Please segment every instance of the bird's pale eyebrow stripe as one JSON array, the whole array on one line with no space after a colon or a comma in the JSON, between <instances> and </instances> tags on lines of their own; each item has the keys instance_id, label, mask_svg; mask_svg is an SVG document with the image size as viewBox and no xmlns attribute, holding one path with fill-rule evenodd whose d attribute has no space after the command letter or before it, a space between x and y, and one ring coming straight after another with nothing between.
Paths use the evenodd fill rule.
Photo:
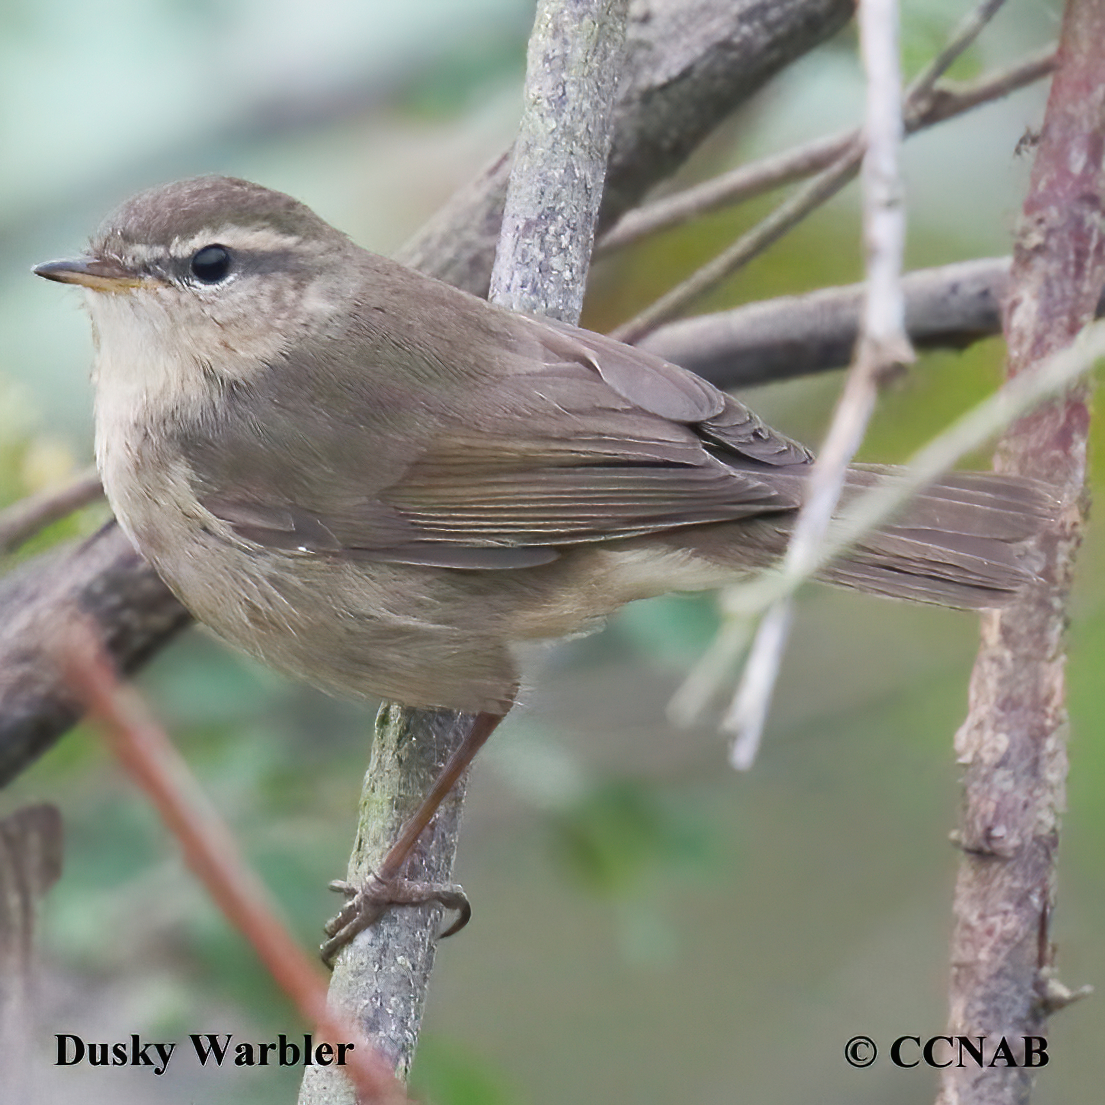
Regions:
<instances>
[{"instance_id":1,"label":"bird's pale eyebrow stripe","mask_svg":"<svg viewBox=\"0 0 1105 1105\"><path fill-rule=\"evenodd\" d=\"M170 255L179 258L189 257L199 249L212 244L218 244L235 249L259 253L285 252L302 241L299 236L283 234L269 227L245 228L231 224L216 226L186 238L176 238L170 245Z\"/></svg>"}]
</instances>

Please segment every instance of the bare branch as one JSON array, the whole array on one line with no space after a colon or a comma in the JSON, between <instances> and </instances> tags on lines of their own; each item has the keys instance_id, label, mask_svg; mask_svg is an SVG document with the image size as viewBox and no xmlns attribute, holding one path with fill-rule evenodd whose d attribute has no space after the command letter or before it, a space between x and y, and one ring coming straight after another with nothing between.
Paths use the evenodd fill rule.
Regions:
<instances>
[{"instance_id":1,"label":"bare branch","mask_svg":"<svg viewBox=\"0 0 1105 1105\"><path fill-rule=\"evenodd\" d=\"M64 487L32 495L0 511L0 554L13 551L47 526L103 496L103 491L97 471L92 467L82 472Z\"/></svg>"},{"instance_id":2,"label":"bare branch","mask_svg":"<svg viewBox=\"0 0 1105 1105\"><path fill-rule=\"evenodd\" d=\"M499 247L491 277L489 299L515 311L545 314L574 324L579 321L613 132L612 115L625 38L626 2L595 3L590 0L563 0L559 5L538 4L538 20L547 23L531 40L524 111L515 148ZM560 156L549 156L550 136L555 133Z\"/></svg>"},{"instance_id":3,"label":"bare branch","mask_svg":"<svg viewBox=\"0 0 1105 1105\"><path fill-rule=\"evenodd\" d=\"M859 6L860 45L867 77L866 150L863 162L864 233L867 262L867 295L856 354L822 450L814 466L783 564L784 575L808 573L825 538L843 488L848 466L862 441L875 406L879 381L914 357L904 330L904 300L901 283L906 223L898 157L902 136L897 0L862 0ZM755 759L788 636L792 598L787 595L767 613L754 639L745 672L722 727L733 734L730 758L735 769L747 770Z\"/></svg>"},{"instance_id":4,"label":"bare branch","mask_svg":"<svg viewBox=\"0 0 1105 1105\"><path fill-rule=\"evenodd\" d=\"M989 102L999 99L1050 75L1054 70L1056 62L1056 46L1048 45L1032 53L1007 68L997 70L971 81L942 81L936 85L925 101L921 99L905 114L904 119L907 135Z\"/></svg>"},{"instance_id":5,"label":"bare branch","mask_svg":"<svg viewBox=\"0 0 1105 1105\"><path fill-rule=\"evenodd\" d=\"M495 299L508 306L578 321L613 127L612 110L621 64L628 0L540 0L529 48L524 111L503 223L502 241L491 281ZM435 953L440 906L393 909L338 955L330 995L385 1051L405 1078L413 1057ZM449 756L462 742L474 720L465 714L395 707L383 707L362 800L361 817L348 877L356 886L380 866L382 856ZM450 881L457 843L463 786L454 789L415 857L413 878L440 883ZM299 1101L313 1105L347 1100L348 1092L340 1072L331 1066L306 1069Z\"/></svg>"},{"instance_id":6,"label":"bare branch","mask_svg":"<svg viewBox=\"0 0 1105 1105\"><path fill-rule=\"evenodd\" d=\"M855 284L748 304L725 311L678 320L659 329L642 341L640 347L688 368L722 387L737 388L840 368L849 362L858 336L865 286ZM914 271L903 278L906 330L915 347L959 349L1001 332L1001 307L1010 263L1009 258L989 258Z\"/></svg>"},{"instance_id":7,"label":"bare branch","mask_svg":"<svg viewBox=\"0 0 1105 1105\"><path fill-rule=\"evenodd\" d=\"M1015 423L998 448L998 469L1048 481L1062 498L1065 510L1038 540L1040 584L1026 590L1014 605L984 615L981 646L972 677L968 715L955 740L964 772L964 797L958 833L962 854L955 898L955 928L951 943L950 1032L1015 1040L1044 1034L1050 1011L1069 1000L1070 992L1057 983L1050 922L1055 908L1055 867L1067 769L1064 636L1066 601L1081 533L1089 416L1086 387L1078 387ZM1105 73L1101 67L1100 44L1105 36L1105 6L1098 0L1068 0L1061 25L1059 55L1015 250L1006 308L1007 374L1015 382L1034 377L1049 356L1069 345L1094 312L1105 276L1105 171ZM1032 1071L1017 1067L943 1070L939 1100L944 1104L979 1099L998 1105L1023 1105L1029 1098Z\"/></svg>"},{"instance_id":8,"label":"bare branch","mask_svg":"<svg viewBox=\"0 0 1105 1105\"><path fill-rule=\"evenodd\" d=\"M997 12L1004 4L1006 0L984 0L961 21L945 46L914 79L907 90L907 99L919 103L932 92L938 80L970 46Z\"/></svg>"},{"instance_id":9,"label":"bare branch","mask_svg":"<svg viewBox=\"0 0 1105 1105\"><path fill-rule=\"evenodd\" d=\"M711 212L746 201L789 183L804 179L830 166L844 155L861 136L857 128L851 131L813 140L791 150L771 155L627 212L596 244L596 253L600 256L631 244L655 233L678 226Z\"/></svg>"},{"instance_id":10,"label":"bare branch","mask_svg":"<svg viewBox=\"0 0 1105 1105\"><path fill-rule=\"evenodd\" d=\"M674 318L708 291L750 262L838 192L856 175L862 156L862 142L856 141L849 144L831 165L776 208L773 212L691 276L662 296L632 319L612 331L612 336L628 344L636 344L662 323Z\"/></svg>"},{"instance_id":11,"label":"bare branch","mask_svg":"<svg viewBox=\"0 0 1105 1105\"><path fill-rule=\"evenodd\" d=\"M814 140L784 152L768 156L697 185L627 212L596 244L596 253L601 255L623 247L652 234L678 226L710 212L732 206L811 175L832 165L862 136L859 127L847 132ZM1033 53L1017 63L968 82L945 81L927 92L905 119L906 135L911 135L1003 97L1052 73L1056 48L1050 46Z\"/></svg>"},{"instance_id":12,"label":"bare branch","mask_svg":"<svg viewBox=\"0 0 1105 1105\"><path fill-rule=\"evenodd\" d=\"M191 618L113 522L86 541L42 555L0 581L0 725L0 786L7 782L54 743L79 717L83 709L50 660L52 628L67 618L75 608L94 621L115 663L124 673L133 671L191 622Z\"/></svg>"},{"instance_id":13,"label":"bare branch","mask_svg":"<svg viewBox=\"0 0 1105 1105\"><path fill-rule=\"evenodd\" d=\"M743 267L843 188L857 172L864 153L864 137L856 134L828 167L720 254L613 333L626 343L636 343L662 323L675 317L708 291ZM932 84L977 35L998 4L993 0L985 1L959 26L946 47L914 83L904 101L900 97L894 101L896 113L901 102L901 117L913 119L926 110L932 101Z\"/></svg>"}]
</instances>

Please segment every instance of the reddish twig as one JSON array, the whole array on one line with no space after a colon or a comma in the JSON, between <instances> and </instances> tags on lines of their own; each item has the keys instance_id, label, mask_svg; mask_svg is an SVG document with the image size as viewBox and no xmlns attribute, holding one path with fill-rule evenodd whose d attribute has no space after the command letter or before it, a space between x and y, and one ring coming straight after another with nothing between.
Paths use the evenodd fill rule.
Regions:
<instances>
[{"instance_id":1,"label":"reddish twig","mask_svg":"<svg viewBox=\"0 0 1105 1105\"><path fill-rule=\"evenodd\" d=\"M972 677L969 712L955 743L966 772L958 841L963 849L956 889L950 996L951 1033L1016 1041L1043 1034L1049 1013L1075 997L1056 981L1050 923L1055 904L1055 866L1066 779L1064 649L1065 605L1081 530L1089 416L1086 386L1079 386L1016 422L999 447L998 468L1052 482L1066 505L1058 520L1041 535L1038 549L1040 582L1013 605L984 616L982 644ZM1058 60L1011 270L1005 318L1009 377L1033 371L1048 355L1067 346L1093 316L1105 275L1105 238L1102 231L1105 139L1105 71L1101 67L1100 44L1105 38L1105 5L1098 0L1070 0L1063 15ZM1026 1103L1032 1071L1023 1067L949 1068L943 1072L940 1102Z\"/></svg>"},{"instance_id":2,"label":"reddish twig","mask_svg":"<svg viewBox=\"0 0 1105 1105\"><path fill-rule=\"evenodd\" d=\"M318 1026L319 1035L329 1040L355 1043L346 1053L347 1072L356 1085L362 1101L398 1105L408 1099L388 1064L355 1029L327 1007L327 980L321 968L300 948L279 918L267 890L241 856L235 840L161 727L155 722L134 689L120 682L99 640L87 622L75 616L57 650L66 679L86 703L90 717L97 722L112 751L154 804L164 822L180 843L186 861L223 913L245 936L282 990L291 998L307 1022Z\"/></svg>"}]
</instances>

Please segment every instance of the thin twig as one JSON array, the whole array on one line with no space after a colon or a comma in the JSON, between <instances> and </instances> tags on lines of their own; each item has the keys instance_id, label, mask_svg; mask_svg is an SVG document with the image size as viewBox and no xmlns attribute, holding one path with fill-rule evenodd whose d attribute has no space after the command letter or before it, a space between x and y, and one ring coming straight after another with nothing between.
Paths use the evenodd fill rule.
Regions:
<instances>
[{"instance_id":1,"label":"thin twig","mask_svg":"<svg viewBox=\"0 0 1105 1105\"><path fill-rule=\"evenodd\" d=\"M95 467L88 467L63 487L38 493L27 497L0 511L0 554L11 552L50 524L102 497L103 489Z\"/></svg>"},{"instance_id":2,"label":"thin twig","mask_svg":"<svg viewBox=\"0 0 1105 1105\"><path fill-rule=\"evenodd\" d=\"M716 210L735 205L811 175L828 167L840 158L860 136L859 129L816 139L790 150L768 156L630 211L598 240L596 255L605 255L658 232L678 226Z\"/></svg>"},{"instance_id":3,"label":"thin twig","mask_svg":"<svg viewBox=\"0 0 1105 1105\"><path fill-rule=\"evenodd\" d=\"M857 173L862 156L862 143L854 142L849 144L833 164L796 192L754 227L680 284L666 293L632 319L613 330L612 336L628 344L636 343L664 322L679 315L692 303L752 260L841 190Z\"/></svg>"},{"instance_id":4,"label":"thin twig","mask_svg":"<svg viewBox=\"0 0 1105 1105\"><path fill-rule=\"evenodd\" d=\"M862 136L854 132L837 157L827 168L721 253L632 319L613 331L613 336L632 345L664 322L675 317L701 296L744 266L838 192L856 175L864 153ZM948 44L926 69L903 102L900 95L894 104L901 104L901 116L908 119L919 118L933 102L932 84L977 36L985 22L979 14L995 10L995 0L986 0L956 30Z\"/></svg>"},{"instance_id":5,"label":"thin twig","mask_svg":"<svg viewBox=\"0 0 1105 1105\"><path fill-rule=\"evenodd\" d=\"M858 9L861 51L867 76L866 151L863 162L863 205L867 268L867 293L856 354L822 450L810 475L806 492L784 559L783 572L806 573L826 535L845 482L848 466L862 441L876 401L879 380L914 357L905 332L901 275L905 236L905 211L898 159L902 135L897 0L862 0ZM788 596L767 613L757 632L745 670L722 728L733 734L730 760L737 770L747 770L755 759L788 636L792 599Z\"/></svg>"},{"instance_id":6,"label":"thin twig","mask_svg":"<svg viewBox=\"0 0 1105 1105\"><path fill-rule=\"evenodd\" d=\"M933 90L938 80L970 46L997 12L1004 4L1006 0L984 0L977 7L967 14L954 31L945 46L910 83L906 92L906 99L915 102L923 101Z\"/></svg>"},{"instance_id":7,"label":"thin twig","mask_svg":"<svg viewBox=\"0 0 1105 1105\"><path fill-rule=\"evenodd\" d=\"M620 249L655 233L675 227L714 211L735 205L811 175L832 165L861 135L860 127L836 135L815 139L787 151L768 156L628 212L596 243L597 256ZM1049 75L1054 70L1055 48L1052 44L1030 54L1018 62L966 82L945 80L935 87L906 114L904 120L907 137L1006 96Z\"/></svg>"},{"instance_id":8,"label":"thin twig","mask_svg":"<svg viewBox=\"0 0 1105 1105\"><path fill-rule=\"evenodd\" d=\"M941 80L926 98L908 106L903 116L907 136L963 113L981 105L1000 99L1049 75L1054 71L1056 63L1056 45L1050 44L1028 54L1018 62L968 81Z\"/></svg>"},{"instance_id":9,"label":"thin twig","mask_svg":"<svg viewBox=\"0 0 1105 1105\"><path fill-rule=\"evenodd\" d=\"M69 682L86 703L91 716L97 720L110 747L159 812L161 818L180 843L186 862L226 917L246 937L275 981L295 1004L306 1023L315 1025L329 1043L349 1042L346 1069L364 1101L395 1105L408 1099L386 1060L349 1024L327 1007L325 978L319 966L301 949L278 917L277 909L264 885L243 858L230 831L161 727L155 722L134 689L119 682L110 661L87 620L74 615L58 644L58 659Z\"/></svg>"}]
</instances>

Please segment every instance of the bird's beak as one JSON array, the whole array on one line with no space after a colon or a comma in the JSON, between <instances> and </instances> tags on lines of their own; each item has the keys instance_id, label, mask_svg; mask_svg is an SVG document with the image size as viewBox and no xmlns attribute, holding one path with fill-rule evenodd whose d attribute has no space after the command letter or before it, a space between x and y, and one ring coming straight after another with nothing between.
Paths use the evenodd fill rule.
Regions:
<instances>
[{"instance_id":1,"label":"bird's beak","mask_svg":"<svg viewBox=\"0 0 1105 1105\"><path fill-rule=\"evenodd\" d=\"M80 285L101 292L120 292L150 284L155 278L131 270L113 258L84 257L72 260L53 261L36 266L32 271L37 275L57 282Z\"/></svg>"}]
</instances>

